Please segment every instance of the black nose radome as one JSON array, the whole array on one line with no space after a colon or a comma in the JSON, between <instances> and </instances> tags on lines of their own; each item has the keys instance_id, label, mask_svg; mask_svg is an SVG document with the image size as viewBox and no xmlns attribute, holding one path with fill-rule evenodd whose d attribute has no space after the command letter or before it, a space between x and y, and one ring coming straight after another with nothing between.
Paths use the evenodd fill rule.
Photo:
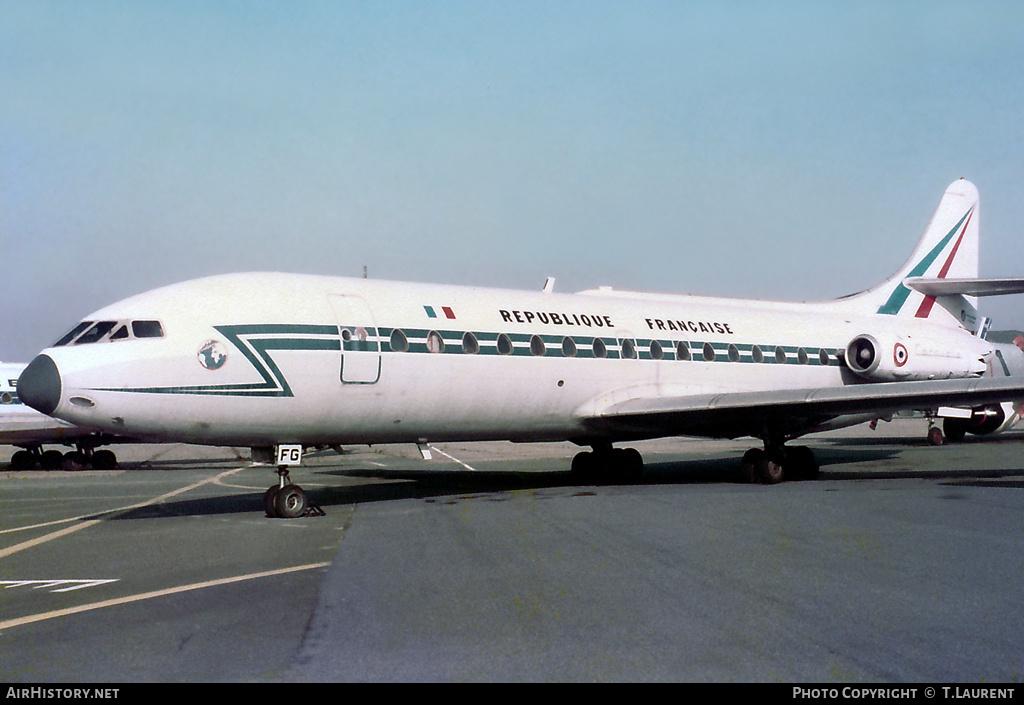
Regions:
<instances>
[{"instance_id":1,"label":"black nose radome","mask_svg":"<svg viewBox=\"0 0 1024 705\"><path fill-rule=\"evenodd\" d=\"M49 416L56 408L60 400L62 388L60 376L56 365L48 355L39 355L27 366L18 379L17 388L19 399L27 405Z\"/></svg>"}]
</instances>

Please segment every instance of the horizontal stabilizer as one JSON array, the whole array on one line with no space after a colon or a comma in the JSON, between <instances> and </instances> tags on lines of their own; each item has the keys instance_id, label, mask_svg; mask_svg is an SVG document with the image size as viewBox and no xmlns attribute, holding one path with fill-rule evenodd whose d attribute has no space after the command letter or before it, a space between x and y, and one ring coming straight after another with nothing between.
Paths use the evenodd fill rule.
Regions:
<instances>
[{"instance_id":1,"label":"horizontal stabilizer","mask_svg":"<svg viewBox=\"0 0 1024 705\"><path fill-rule=\"evenodd\" d=\"M988 279L966 278L955 278L945 279L918 277L909 277L904 280L905 285L926 295L937 296L961 295L981 297L1024 293L1024 279L1014 278Z\"/></svg>"}]
</instances>

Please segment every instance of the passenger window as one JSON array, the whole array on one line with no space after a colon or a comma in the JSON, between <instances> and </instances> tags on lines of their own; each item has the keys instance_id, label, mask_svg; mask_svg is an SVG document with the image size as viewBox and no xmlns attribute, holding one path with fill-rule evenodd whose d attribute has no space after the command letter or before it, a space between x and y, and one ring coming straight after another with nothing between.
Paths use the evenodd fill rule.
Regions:
<instances>
[{"instance_id":1,"label":"passenger window","mask_svg":"<svg viewBox=\"0 0 1024 705\"><path fill-rule=\"evenodd\" d=\"M427 348L430 353L442 353L444 350L444 341L440 334L435 331L430 331L427 337Z\"/></svg>"},{"instance_id":2,"label":"passenger window","mask_svg":"<svg viewBox=\"0 0 1024 705\"><path fill-rule=\"evenodd\" d=\"M740 354L735 344L730 344L728 348L728 359L732 362L738 362L740 359Z\"/></svg>"},{"instance_id":3,"label":"passenger window","mask_svg":"<svg viewBox=\"0 0 1024 705\"><path fill-rule=\"evenodd\" d=\"M775 350L775 355L776 363L781 364L785 364L787 359L786 353L781 346L777 346Z\"/></svg>"},{"instance_id":4,"label":"passenger window","mask_svg":"<svg viewBox=\"0 0 1024 705\"><path fill-rule=\"evenodd\" d=\"M635 346L631 340L627 339L622 339L620 345L620 356L625 359L634 359L636 356L636 351Z\"/></svg>"},{"instance_id":5,"label":"passenger window","mask_svg":"<svg viewBox=\"0 0 1024 705\"><path fill-rule=\"evenodd\" d=\"M476 354L479 350L479 344L476 338L472 333L467 331L463 337L462 345L464 353L471 354Z\"/></svg>"},{"instance_id":6,"label":"passenger window","mask_svg":"<svg viewBox=\"0 0 1024 705\"><path fill-rule=\"evenodd\" d=\"M680 341L676 347L676 359L686 361L690 360L690 352L687 343L684 341Z\"/></svg>"},{"instance_id":7,"label":"passenger window","mask_svg":"<svg viewBox=\"0 0 1024 705\"><path fill-rule=\"evenodd\" d=\"M577 348L573 340L569 337L564 337L562 345L563 357L575 357L577 353Z\"/></svg>"},{"instance_id":8,"label":"passenger window","mask_svg":"<svg viewBox=\"0 0 1024 705\"><path fill-rule=\"evenodd\" d=\"M500 334L497 341L497 349L499 354L504 355L509 355L513 353L513 346L511 341L506 334Z\"/></svg>"},{"instance_id":9,"label":"passenger window","mask_svg":"<svg viewBox=\"0 0 1024 705\"><path fill-rule=\"evenodd\" d=\"M392 351L399 352L404 352L408 351L409 347L408 341L404 333L398 329L394 329L391 334L390 339L390 346Z\"/></svg>"},{"instance_id":10,"label":"passenger window","mask_svg":"<svg viewBox=\"0 0 1024 705\"><path fill-rule=\"evenodd\" d=\"M545 345L542 339L537 335L533 335L530 342L530 347L531 353L535 356L544 356L546 351Z\"/></svg>"},{"instance_id":11,"label":"passenger window","mask_svg":"<svg viewBox=\"0 0 1024 705\"><path fill-rule=\"evenodd\" d=\"M713 347L710 343L705 343L703 347L703 356L705 361L710 362L715 361L716 357L715 351Z\"/></svg>"},{"instance_id":12,"label":"passenger window","mask_svg":"<svg viewBox=\"0 0 1024 705\"><path fill-rule=\"evenodd\" d=\"M828 366L830 363L830 357L828 351L823 348L819 350L819 361L822 366Z\"/></svg>"},{"instance_id":13,"label":"passenger window","mask_svg":"<svg viewBox=\"0 0 1024 705\"><path fill-rule=\"evenodd\" d=\"M592 345L594 357L597 358L605 358L607 355L607 348L603 340L599 338L595 338Z\"/></svg>"},{"instance_id":14,"label":"passenger window","mask_svg":"<svg viewBox=\"0 0 1024 705\"><path fill-rule=\"evenodd\" d=\"M652 359L657 360L662 360L664 356L663 349L661 345L657 340L652 340L650 346L650 354Z\"/></svg>"},{"instance_id":15,"label":"passenger window","mask_svg":"<svg viewBox=\"0 0 1024 705\"><path fill-rule=\"evenodd\" d=\"M764 360L764 356L759 346L754 345L752 349L752 358L753 362L758 363L762 363Z\"/></svg>"}]
</instances>

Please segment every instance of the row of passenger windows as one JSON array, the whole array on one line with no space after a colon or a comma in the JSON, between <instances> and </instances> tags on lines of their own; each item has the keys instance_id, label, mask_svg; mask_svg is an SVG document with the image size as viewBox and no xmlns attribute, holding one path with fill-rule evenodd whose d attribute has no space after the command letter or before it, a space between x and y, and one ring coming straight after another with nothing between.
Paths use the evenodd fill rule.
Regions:
<instances>
[{"instance_id":1,"label":"row of passenger windows","mask_svg":"<svg viewBox=\"0 0 1024 705\"><path fill-rule=\"evenodd\" d=\"M104 341L116 341L134 339L157 338L163 337L164 333L160 322L153 320L134 320L130 321L83 321L55 343L52 347L58 347L71 344L78 345L94 343Z\"/></svg>"},{"instance_id":2,"label":"row of passenger windows","mask_svg":"<svg viewBox=\"0 0 1024 705\"><path fill-rule=\"evenodd\" d=\"M675 359L684 361L695 359L710 362L719 360L719 354L711 343L704 343L699 353L692 354L687 341L680 341L674 347ZM408 339L403 331L395 328L390 335L390 350L397 352L406 352L411 348ZM446 349L445 339L436 331L430 331L425 338L427 351L433 353L443 353ZM623 359L634 359L638 357L637 345L631 339L620 339L619 344L619 357ZM462 337L461 352L468 354L477 354L480 350L480 343L472 332L466 332ZM535 356L545 356L549 347L539 335L533 335L529 341L529 352ZM561 352L563 357L576 357L579 351L577 343L568 335L561 340ZM512 355L514 350L512 341L507 334L500 334L496 341L497 352L501 355ZM593 357L605 359L608 355L608 346L602 338L594 338L591 343ZM661 360L667 355L664 346L658 340L651 340L649 346L650 359ZM781 345L768 352L777 364L785 364L790 357ZM826 348L817 350L816 356L820 365L827 366L832 363L833 356ZM738 363L741 358L740 349L734 344L730 344L725 353L727 360ZM760 346L754 345L750 351L751 360L756 363L766 362L766 355ZM796 349L796 361L800 364L810 364L812 353L801 347Z\"/></svg>"}]
</instances>

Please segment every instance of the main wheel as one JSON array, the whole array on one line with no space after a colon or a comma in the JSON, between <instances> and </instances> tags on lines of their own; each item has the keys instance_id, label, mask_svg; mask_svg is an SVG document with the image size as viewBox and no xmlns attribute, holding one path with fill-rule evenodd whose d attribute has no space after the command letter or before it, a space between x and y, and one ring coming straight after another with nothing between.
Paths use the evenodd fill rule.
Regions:
<instances>
[{"instance_id":1,"label":"main wheel","mask_svg":"<svg viewBox=\"0 0 1024 705\"><path fill-rule=\"evenodd\" d=\"M786 468L786 472L789 478L795 480L806 480L815 479L818 475L820 471L819 466L812 450L805 446L795 446L791 447L787 447L785 460Z\"/></svg>"},{"instance_id":2,"label":"main wheel","mask_svg":"<svg viewBox=\"0 0 1024 705\"><path fill-rule=\"evenodd\" d=\"M757 474L760 481L765 484L776 484L782 482L786 476L782 462L771 454L766 453L761 459L757 466Z\"/></svg>"},{"instance_id":3,"label":"main wheel","mask_svg":"<svg viewBox=\"0 0 1024 705\"><path fill-rule=\"evenodd\" d=\"M616 471L624 482L637 482L642 479L644 464L641 453L634 448L626 448L615 451Z\"/></svg>"},{"instance_id":4,"label":"main wheel","mask_svg":"<svg viewBox=\"0 0 1024 705\"><path fill-rule=\"evenodd\" d=\"M276 515L281 518L296 518L302 515L305 511L307 507L307 498L305 493L302 488L295 485L288 485L280 489L275 497L274 504Z\"/></svg>"},{"instance_id":5,"label":"main wheel","mask_svg":"<svg viewBox=\"0 0 1024 705\"><path fill-rule=\"evenodd\" d=\"M759 448L751 448L743 455L740 465L740 471L741 481L752 484L759 480L758 468L765 454L763 450Z\"/></svg>"}]
</instances>

